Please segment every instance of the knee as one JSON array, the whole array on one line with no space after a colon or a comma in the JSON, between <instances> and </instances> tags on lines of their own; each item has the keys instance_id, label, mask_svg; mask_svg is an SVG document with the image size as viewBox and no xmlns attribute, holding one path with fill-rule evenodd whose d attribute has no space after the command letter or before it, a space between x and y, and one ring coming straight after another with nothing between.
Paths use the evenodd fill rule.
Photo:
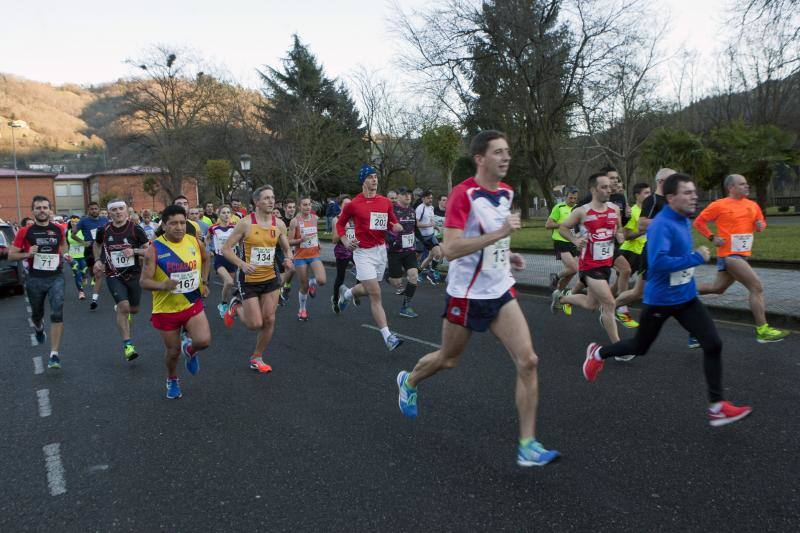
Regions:
<instances>
[{"instance_id":1,"label":"knee","mask_svg":"<svg viewBox=\"0 0 800 533\"><path fill-rule=\"evenodd\" d=\"M716 335L712 338L708 339L704 339L701 342L701 346L703 350L705 355L709 356L708 355L717 357L721 355L723 344L721 338Z\"/></svg>"},{"instance_id":2,"label":"knee","mask_svg":"<svg viewBox=\"0 0 800 533\"><path fill-rule=\"evenodd\" d=\"M275 316L274 314L270 314L268 315L263 317L262 322L261 328L264 329L268 329L274 326L275 322Z\"/></svg>"},{"instance_id":3,"label":"knee","mask_svg":"<svg viewBox=\"0 0 800 533\"><path fill-rule=\"evenodd\" d=\"M755 295L759 295L763 294L763 286L761 282L757 281L753 283L749 289L750 293Z\"/></svg>"},{"instance_id":4,"label":"knee","mask_svg":"<svg viewBox=\"0 0 800 533\"><path fill-rule=\"evenodd\" d=\"M209 347L211 339L209 334L203 334L203 335L192 337L192 346L195 351L199 351Z\"/></svg>"},{"instance_id":5,"label":"knee","mask_svg":"<svg viewBox=\"0 0 800 533\"><path fill-rule=\"evenodd\" d=\"M250 330L258 330L262 328L263 321L260 315L253 317L249 317L245 320L243 322L246 328Z\"/></svg>"},{"instance_id":6,"label":"knee","mask_svg":"<svg viewBox=\"0 0 800 533\"><path fill-rule=\"evenodd\" d=\"M458 357L445 354L440 354L440 366L444 369L452 369L458 366L459 361Z\"/></svg>"},{"instance_id":7,"label":"knee","mask_svg":"<svg viewBox=\"0 0 800 533\"><path fill-rule=\"evenodd\" d=\"M117 304L117 314L124 315L128 315L131 311L131 307L130 307L128 302L126 300L125 302L121 302Z\"/></svg>"},{"instance_id":8,"label":"knee","mask_svg":"<svg viewBox=\"0 0 800 533\"><path fill-rule=\"evenodd\" d=\"M538 364L538 357L531 348L523 357L518 358L517 365L518 374L523 377L529 377L537 372Z\"/></svg>"}]
</instances>

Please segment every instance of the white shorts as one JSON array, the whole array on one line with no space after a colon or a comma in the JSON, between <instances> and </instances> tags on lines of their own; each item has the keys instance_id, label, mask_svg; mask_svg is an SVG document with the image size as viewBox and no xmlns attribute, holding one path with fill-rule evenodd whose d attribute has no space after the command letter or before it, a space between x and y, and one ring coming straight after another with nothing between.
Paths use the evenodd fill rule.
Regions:
<instances>
[{"instance_id":1,"label":"white shorts","mask_svg":"<svg viewBox=\"0 0 800 533\"><path fill-rule=\"evenodd\" d=\"M359 281L376 280L380 282L383 278L387 263L387 252L385 246L375 246L377 247L363 249L359 248L353 251L353 258L356 268L356 277Z\"/></svg>"}]
</instances>

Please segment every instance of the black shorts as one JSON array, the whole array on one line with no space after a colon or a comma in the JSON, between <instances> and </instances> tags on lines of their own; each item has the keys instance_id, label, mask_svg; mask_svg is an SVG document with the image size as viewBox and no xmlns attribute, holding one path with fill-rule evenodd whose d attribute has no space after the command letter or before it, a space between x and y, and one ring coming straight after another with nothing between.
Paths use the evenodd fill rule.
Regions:
<instances>
[{"instance_id":1,"label":"black shorts","mask_svg":"<svg viewBox=\"0 0 800 533\"><path fill-rule=\"evenodd\" d=\"M418 242L420 242L422 247L418 250L422 253L422 248L429 251L433 249L434 247L439 246L438 240L434 234L429 236L422 236Z\"/></svg>"},{"instance_id":2,"label":"black shorts","mask_svg":"<svg viewBox=\"0 0 800 533\"><path fill-rule=\"evenodd\" d=\"M637 254L629 250L622 250L622 255L628 262L630 266L632 273L636 272L640 272L640 268L642 260L641 254Z\"/></svg>"},{"instance_id":3,"label":"black shorts","mask_svg":"<svg viewBox=\"0 0 800 533\"><path fill-rule=\"evenodd\" d=\"M578 252L577 248L573 243L565 241L553 240L553 242L556 260L561 261L561 253L570 253L574 257L578 257Z\"/></svg>"},{"instance_id":4,"label":"black shorts","mask_svg":"<svg viewBox=\"0 0 800 533\"><path fill-rule=\"evenodd\" d=\"M611 276L611 267L599 267L593 269L581 271L579 273L579 278L581 282L588 287L588 283L586 281L587 277L592 279L609 281Z\"/></svg>"},{"instance_id":5,"label":"black shorts","mask_svg":"<svg viewBox=\"0 0 800 533\"><path fill-rule=\"evenodd\" d=\"M491 324L498 315L503 305L516 298L516 288L512 287L499 298L491 299L475 299L446 296L446 306L441 318L445 318L450 322L477 332L484 332L488 330Z\"/></svg>"},{"instance_id":6,"label":"black shorts","mask_svg":"<svg viewBox=\"0 0 800 533\"><path fill-rule=\"evenodd\" d=\"M139 283L139 275L134 275L127 279L123 279L119 277L107 277L106 282L109 290L116 304L118 304L123 301L127 301L131 307L139 307L141 300L141 296L142 290Z\"/></svg>"},{"instance_id":7,"label":"black shorts","mask_svg":"<svg viewBox=\"0 0 800 533\"><path fill-rule=\"evenodd\" d=\"M227 259L224 256L215 254L214 257L214 269L216 272L219 268L223 268L227 271L232 274L237 271L237 267L234 265Z\"/></svg>"},{"instance_id":8,"label":"black shorts","mask_svg":"<svg viewBox=\"0 0 800 533\"><path fill-rule=\"evenodd\" d=\"M640 275L642 279L646 281L647 279L648 261L648 257L647 246L646 243L640 255L640 262L637 271Z\"/></svg>"},{"instance_id":9,"label":"black shorts","mask_svg":"<svg viewBox=\"0 0 800 533\"><path fill-rule=\"evenodd\" d=\"M619 244L615 242L614 245L614 251L613 256L614 260L615 260L622 255L622 251L620 248L620 244Z\"/></svg>"},{"instance_id":10,"label":"black shorts","mask_svg":"<svg viewBox=\"0 0 800 533\"><path fill-rule=\"evenodd\" d=\"M284 261L285 257L282 248L278 246L275 253L275 263L276 271L281 274L285 273Z\"/></svg>"},{"instance_id":11,"label":"black shorts","mask_svg":"<svg viewBox=\"0 0 800 533\"><path fill-rule=\"evenodd\" d=\"M389 277L397 279L402 278L407 271L411 269L419 269L418 265L416 253L417 252L413 251L388 252L388 269Z\"/></svg>"},{"instance_id":12,"label":"black shorts","mask_svg":"<svg viewBox=\"0 0 800 533\"><path fill-rule=\"evenodd\" d=\"M280 278L277 276L269 280L262 282L249 283L240 281L239 286L242 300L261 296L261 295L269 293L279 289L281 285Z\"/></svg>"},{"instance_id":13,"label":"black shorts","mask_svg":"<svg viewBox=\"0 0 800 533\"><path fill-rule=\"evenodd\" d=\"M87 267L87 272L93 276L93 268L96 261L93 252L93 244L91 244L85 248L84 257Z\"/></svg>"}]
</instances>

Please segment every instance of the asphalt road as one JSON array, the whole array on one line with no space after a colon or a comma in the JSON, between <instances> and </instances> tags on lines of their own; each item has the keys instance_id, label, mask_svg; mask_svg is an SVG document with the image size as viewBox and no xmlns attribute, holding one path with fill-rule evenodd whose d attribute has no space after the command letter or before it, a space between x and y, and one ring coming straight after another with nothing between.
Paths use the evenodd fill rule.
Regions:
<instances>
[{"instance_id":1,"label":"asphalt road","mask_svg":"<svg viewBox=\"0 0 800 533\"><path fill-rule=\"evenodd\" d=\"M36 373L34 358L46 359L47 346L32 347L23 297L0 298L0 322L3 326L0 419L0 531L465 531L797 531L800 463L796 449L800 418L794 412L800 374L799 334L773 346L756 344L753 329L726 323L718 324L725 344L725 385L731 401L752 403L755 412L742 422L718 429L707 426L701 352L685 349L686 334L672 321L648 356L626 364L609 361L596 384L585 383L579 370L587 342L605 338L595 316L577 309L572 318L550 315L546 299L529 295L520 296L541 359L539 437L545 445L562 451L562 460L544 468L520 469L515 462L514 366L490 334L475 335L460 367L420 385L418 420L405 420L398 411L395 375L432 348L410 340L393 353L386 352L378 333L361 325L372 324L367 305L335 317L327 305L330 284L310 304L311 322L296 322L296 299L281 309L269 360L275 372L258 376L246 366L255 335L237 324L229 331L212 311L213 346L201 354L201 374L192 378L181 366L183 399L165 400L162 346L145 313L135 319L134 338L142 357L126 364L113 320L111 297L104 289L97 312L68 292L62 370ZM443 288L423 287L414 300L419 319L389 318L394 331L431 343L439 343ZM386 289L386 308L395 314L400 299Z\"/></svg>"}]
</instances>

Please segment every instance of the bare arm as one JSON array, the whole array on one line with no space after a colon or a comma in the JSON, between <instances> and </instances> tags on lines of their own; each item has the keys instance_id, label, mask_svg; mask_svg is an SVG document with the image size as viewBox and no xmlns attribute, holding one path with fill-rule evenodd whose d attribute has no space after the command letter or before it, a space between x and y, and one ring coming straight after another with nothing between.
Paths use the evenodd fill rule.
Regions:
<instances>
[{"instance_id":1,"label":"bare arm","mask_svg":"<svg viewBox=\"0 0 800 533\"><path fill-rule=\"evenodd\" d=\"M160 290L165 291L174 289L178 284L173 280L169 279L159 282L154 280L156 264L156 256L155 246L147 250L140 278L140 285L143 289L150 290Z\"/></svg>"},{"instance_id":2,"label":"bare arm","mask_svg":"<svg viewBox=\"0 0 800 533\"><path fill-rule=\"evenodd\" d=\"M567 219L559 225L558 231L561 236L581 249L585 244L585 238L573 234L571 230L573 229L581 223L585 211L583 207L578 207L572 211Z\"/></svg>"},{"instance_id":3,"label":"bare arm","mask_svg":"<svg viewBox=\"0 0 800 533\"><path fill-rule=\"evenodd\" d=\"M444 242L441 244L444 255L450 261L473 253L508 236L515 230L521 228L521 222L519 214L512 214L507 218L502 227L497 230L479 236L471 237L463 237L463 230L455 228L445 228L444 233Z\"/></svg>"},{"instance_id":4,"label":"bare arm","mask_svg":"<svg viewBox=\"0 0 800 533\"><path fill-rule=\"evenodd\" d=\"M286 234L288 230L287 229L284 222L279 219L277 224L279 230L278 243L282 250L284 255L284 267L290 270L294 269L293 261L293 257L288 239Z\"/></svg>"},{"instance_id":5,"label":"bare arm","mask_svg":"<svg viewBox=\"0 0 800 533\"><path fill-rule=\"evenodd\" d=\"M338 216L333 218L332 223L332 242L337 245L340 241L340 236L336 227L336 225L338 221Z\"/></svg>"},{"instance_id":6,"label":"bare arm","mask_svg":"<svg viewBox=\"0 0 800 533\"><path fill-rule=\"evenodd\" d=\"M560 225L557 221L551 218L548 218L545 223L545 228L548 229L557 229Z\"/></svg>"},{"instance_id":7,"label":"bare arm","mask_svg":"<svg viewBox=\"0 0 800 533\"><path fill-rule=\"evenodd\" d=\"M288 245L299 245L302 241L302 235L298 238L288 238L288 235L296 235L297 219L293 218L289 226L288 230L283 222L279 220L278 223L283 226L284 232L288 240Z\"/></svg>"},{"instance_id":8,"label":"bare arm","mask_svg":"<svg viewBox=\"0 0 800 533\"><path fill-rule=\"evenodd\" d=\"M25 259L31 257L35 252L36 246L32 246L30 252L24 252L19 248L13 245L10 245L8 253L8 260L15 261Z\"/></svg>"}]
</instances>

